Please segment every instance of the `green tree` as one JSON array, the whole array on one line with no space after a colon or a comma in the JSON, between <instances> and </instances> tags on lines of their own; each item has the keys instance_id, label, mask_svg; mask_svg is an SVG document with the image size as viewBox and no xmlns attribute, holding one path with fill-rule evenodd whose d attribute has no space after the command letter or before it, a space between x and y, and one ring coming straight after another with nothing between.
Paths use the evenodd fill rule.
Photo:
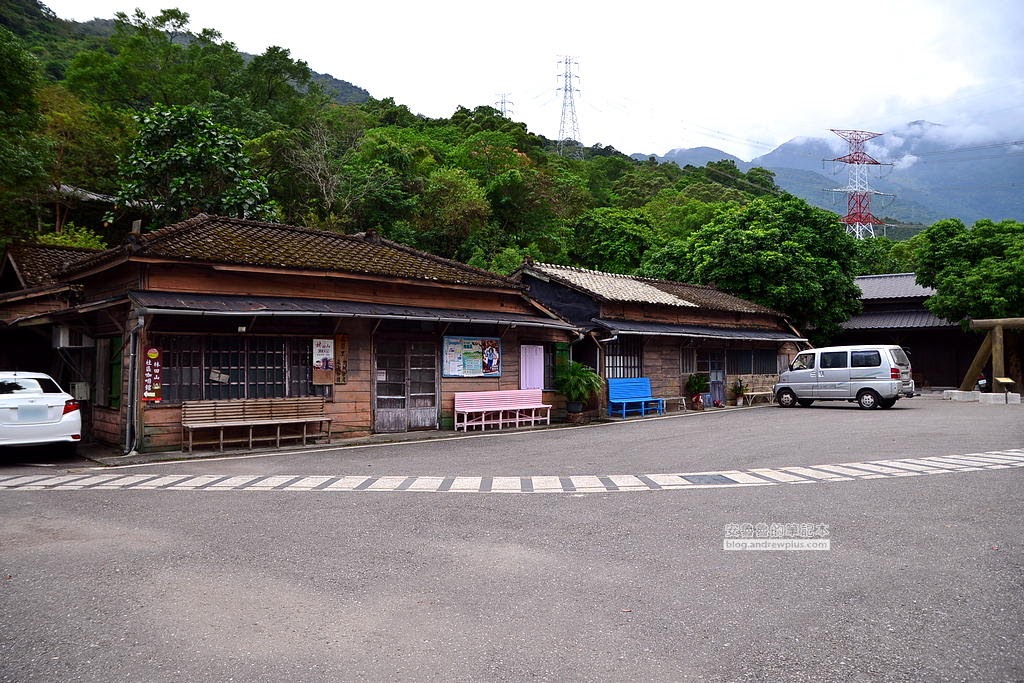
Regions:
<instances>
[{"instance_id":1,"label":"green tree","mask_svg":"<svg viewBox=\"0 0 1024 683\"><path fill-rule=\"evenodd\" d=\"M214 122L209 112L193 107L158 107L136 117L139 131L121 165L118 197L120 204L145 206L158 222L181 219L196 211L240 217L273 218L276 209L270 201L266 181L255 174L243 149L243 142L235 131Z\"/></svg>"},{"instance_id":2,"label":"green tree","mask_svg":"<svg viewBox=\"0 0 1024 683\"><path fill-rule=\"evenodd\" d=\"M35 152L36 142L34 136L40 127L38 92L40 81L38 65L21 40L5 28L0 27L0 130L4 131L0 138L0 187L9 187L37 177L42 169Z\"/></svg>"},{"instance_id":3,"label":"green tree","mask_svg":"<svg viewBox=\"0 0 1024 683\"><path fill-rule=\"evenodd\" d=\"M43 159L46 152L45 143L39 133L42 122L38 97L40 81L38 65L21 40L5 28L0 27L0 221L4 237L23 234L32 228L33 204L29 198L41 189L45 182Z\"/></svg>"},{"instance_id":4,"label":"green tree","mask_svg":"<svg viewBox=\"0 0 1024 683\"><path fill-rule=\"evenodd\" d=\"M116 13L114 33L108 45L77 53L68 69L67 82L70 89L90 101L116 107L140 110L156 104L179 105L208 102L213 92L229 92L243 69L243 61L233 44L222 42L219 32L206 28L197 34L188 29L189 14L176 9L168 9L151 18L139 9L130 16L124 13Z\"/></svg>"},{"instance_id":5,"label":"green tree","mask_svg":"<svg viewBox=\"0 0 1024 683\"><path fill-rule=\"evenodd\" d=\"M646 250L650 247L654 232L649 221L643 211L601 207L589 211L574 222L575 244L571 257L578 266L614 273L632 274L638 270Z\"/></svg>"},{"instance_id":6,"label":"green tree","mask_svg":"<svg viewBox=\"0 0 1024 683\"><path fill-rule=\"evenodd\" d=\"M856 241L856 253L855 272L857 276L913 272L914 268L914 261L905 250L897 247L898 243L888 237L874 237Z\"/></svg>"},{"instance_id":7,"label":"green tree","mask_svg":"<svg viewBox=\"0 0 1024 683\"><path fill-rule=\"evenodd\" d=\"M936 289L936 293L926 301L926 306L937 316L953 321L980 318L1024 317L1024 223L1008 220L997 223L990 220L980 220L968 229L960 220L948 219L936 223L919 235L917 283Z\"/></svg>"},{"instance_id":8,"label":"green tree","mask_svg":"<svg viewBox=\"0 0 1024 683\"><path fill-rule=\"evenodd\" d=\"M107 249L107 244L103 237L88 228L76 226L72 223L68 223L58 232L42 233L36 238L39 243L44 244L58 246L85 247L95 249Z\"/></svg>"},{"instance_id":9,"label":"green tree","mask_svg":"<svg viewBox=\"0 0 1024 683\"><path fill-rule=\"evenodd\" d=\"M745 206L725 212L709 224L694 232L684 241L675 241L678 271L665 273L651 264L647 275L715 285L719 289L784 313L800 328L820 340L826 340L837 332L841 324L860 309L858 290L854 283L854 239L848 235L835 214L811 206L799 198L784 195L757 198Z\"/></svg>"},{"instance_id":10,"label":"green tree","mask_svg":"<svg viewBox=\"0 0 1024 683\"><path fill-rule=\"evenodd\" d=\"M413 216L413 223L419 235L414 246L450 258L466 258L470 255L467 249L470 238L484 230L490 215L490 207L483 190L474 179L461 169L439 168L431 173L417 203Z\"/></svg>"}]
</instances>

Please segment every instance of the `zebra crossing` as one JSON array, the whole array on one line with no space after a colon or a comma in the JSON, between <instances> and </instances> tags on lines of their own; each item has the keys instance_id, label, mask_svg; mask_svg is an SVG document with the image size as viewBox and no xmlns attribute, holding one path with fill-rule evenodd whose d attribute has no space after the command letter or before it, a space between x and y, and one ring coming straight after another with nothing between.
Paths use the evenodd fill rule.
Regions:
<instances>
[{"instance_id":1,"label":"zebra crossing","mask_svg":"<svg viewBox=\"0 0 1024 683\"><path fill-rule=\"evenodd\" d=\"M685 473L622 474L597 475L471 476L254 475L233 476L229 475L84 473L56 475L37 474L0 476L0 490L40 490L61 491L84 490L253 491L274 492L284 491L347 492L522 493L598 493L743 487L844 482L858 480L921 476L1024 467L1024 448L968 454L813 465Z\"/></svg>"}]
</instances>

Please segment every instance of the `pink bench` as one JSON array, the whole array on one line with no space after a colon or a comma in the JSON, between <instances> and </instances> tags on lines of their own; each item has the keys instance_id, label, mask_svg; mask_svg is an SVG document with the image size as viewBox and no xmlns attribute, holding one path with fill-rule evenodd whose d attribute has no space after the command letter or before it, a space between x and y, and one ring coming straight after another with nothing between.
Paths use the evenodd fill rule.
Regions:
<instances>
[{"instance_id":1,"label":"pink bench","mask_svg":"<svg viewBox=\"0 0 1024 683\"><path fill-rule=\"evenodd\" d=\"M485 430L490 426L500 429L505 426L521 426L541 424L550 424L550 410L552 406L543 403L542 390L506 390L502 391L460 392L454 394L455 420L455 430L467 431L476 427Z\"/></svg>"}]
</instances>

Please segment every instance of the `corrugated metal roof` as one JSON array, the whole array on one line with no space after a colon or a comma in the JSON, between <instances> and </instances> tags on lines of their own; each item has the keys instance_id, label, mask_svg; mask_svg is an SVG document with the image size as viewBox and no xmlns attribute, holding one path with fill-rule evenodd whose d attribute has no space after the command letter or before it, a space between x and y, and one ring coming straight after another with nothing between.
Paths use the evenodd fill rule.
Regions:
<instances>
[{"instance_id":1,"label":"corrugated metal roof","mask_svg":"<svg viewBox=\"0 0 1024 683\"><path fill-rule=\"evenodd\" d=\"M604 301L651 304L750 313L776 313L770 309L720 291L712 287L638 277L543 263L535 263L524 267L525 272L532 271L590 294Z\"/></svg>"},{"instance_id":2,"label":"corrugated metal roof","mask_svg":"<svg viewBox=\"0 0 1024 683\"><path fill-rule=\"evenodd\" d=\"M910 311L891 311L867 312L853 317L841 325L845 329L894 329L917 328L945 328L956 327L956 325L942 319L927 311L912 310Z\"/></svg>"},{"instance_id":3,"label":"corrugated metal roof","mask_svg":"<svg viewBox=\"0 0 1024 683\"><path fill-rule=\"evenodd\" d=\"M659 323L652 323L599 319L593 319L593 322L606 328L617 334L632 334L662 336L672 336L757 341L805 341L807 340L789 332L756 328L728 328L708 326Z\"/></svg>"},{"instance_id":4,"label":"corrugated metal roof","mask_svg":"<svg viewBox=\"0 0 1024 683\"><path fill-rule=\"evenodd\" d=\"M123 246L103 252L79 262L66 270L69 274L134 255L196 263L226 264L297 270L350 273L478 287L520 290L523 286L509 278L424 252L372 235L348 235L310 228L206 215L201 216L134 237Z\"/></svg>"},{"instance_id":5,"label":"corrugated metal roof","mask_svg":"<svg viewBox=\"0 0 1024 683\"><path fill-rule=\"evenodd\" d=\"M860 287L862 294L860 300L915 298L925 298L935 294L934 289L917 284L915 273L902 273L900 274L892 274L861 276L855 278L855 283Z\"/></svg>"}]
</instances>

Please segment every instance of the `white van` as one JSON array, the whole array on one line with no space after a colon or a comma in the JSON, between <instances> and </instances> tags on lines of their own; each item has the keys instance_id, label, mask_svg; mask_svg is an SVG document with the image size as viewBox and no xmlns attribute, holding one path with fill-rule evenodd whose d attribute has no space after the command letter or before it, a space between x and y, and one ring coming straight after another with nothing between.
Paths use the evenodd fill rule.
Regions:
<instances>
[{"instance_id":1,"label":"white van","mask_svg":"<svg viewBox=\"0 0 1024 683\"><path fill-rule=\"evenodd\" d=\"M780 407L809 406L816 400L840 400L857 403L861 408L890 408L902 397L912 397L915 393L910 361L903 349L896 345L857 345L810 349L799 353L786 371L781 372L773 391Z\"/></svg>"}]
</instances>

